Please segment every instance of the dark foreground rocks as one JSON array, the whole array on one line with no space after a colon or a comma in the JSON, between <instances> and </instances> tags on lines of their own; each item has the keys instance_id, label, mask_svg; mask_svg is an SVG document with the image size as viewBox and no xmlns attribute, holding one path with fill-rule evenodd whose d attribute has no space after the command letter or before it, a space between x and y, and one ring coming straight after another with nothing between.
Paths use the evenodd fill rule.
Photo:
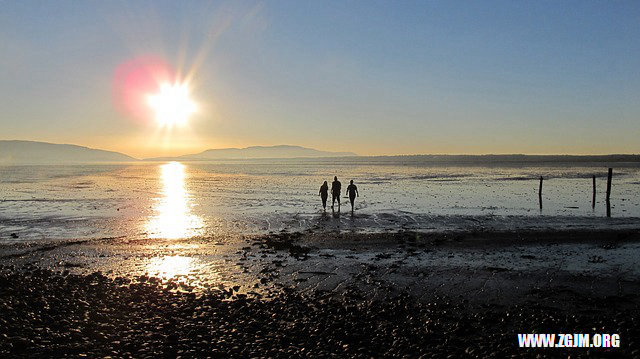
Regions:
<instances>
[{"instance_id":1,"label":"dark foreground rocks","mask_svg":"<svg viewBox=\"0 0 640 359\"><path fill-rule=\"evenodd\" d=\"M33 357L178 357L419 357L548 357L639 357L640 325L636 298L595 299L563 296L564 308L545 305L558 297L553 293L538 294L537 299L528 305L505 307L472 307L463 299L454 300L442 298L429 303L418 302L405 294L374 302L360 298L356 290L346 290L340 295L311 294L303 296L289 289L269 300L236 294L232 291L214 290L202 293L172 291L153 279L143 278L134 281L124 278L111 279L99 274L83 276L60 274L35 268L25 271L3 270L0 274L0 357L28 356ZM619 333L622 347L609 349L518 349L516 333Z\"/></svg>"}]
</instances>

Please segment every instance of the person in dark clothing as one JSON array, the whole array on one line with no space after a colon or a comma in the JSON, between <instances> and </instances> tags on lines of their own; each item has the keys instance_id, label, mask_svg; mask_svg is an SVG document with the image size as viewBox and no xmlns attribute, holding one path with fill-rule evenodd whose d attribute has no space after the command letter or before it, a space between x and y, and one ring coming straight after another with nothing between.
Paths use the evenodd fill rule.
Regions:
<instances>
[{"instance_id":1,"label":"person in dark clothing","mask_svg":"<svg viewBox=\"0 0 640 359\"><path fill-rule=\"evenodd\" d=\"M327 181L324 181L324 182L320 188L319 194L321 197L324 211L325 209L326 211L326 204L328 197L328 190L329 190Z\"/></svg>"},{"instance_id":2,"label":"person in dark clothing","mask_svg":"<svg viewBox=\"0 0 640 359\"><path fill-rule=\"evenodd\" d=\"M341 184L338 180L337 176L334 176L334 180L332 183L331 191L332 193L332 208L334 205L337 198L338 204L339 207L340 205Z\"/></svg>"},{"instance_id":3,"label":"person in dark clothing","mask_svg":"<svg viewBox=\"0 0 640 359\"><path fill-rule=\"evenodd\" d=\"M353 212L354 208L354 203L356 196L359 196L358 189L357 191L357 186L355 185L353 180L351 180L349 186L347 187L346 194L348 194Z\"/></svg>"}]
</instances>

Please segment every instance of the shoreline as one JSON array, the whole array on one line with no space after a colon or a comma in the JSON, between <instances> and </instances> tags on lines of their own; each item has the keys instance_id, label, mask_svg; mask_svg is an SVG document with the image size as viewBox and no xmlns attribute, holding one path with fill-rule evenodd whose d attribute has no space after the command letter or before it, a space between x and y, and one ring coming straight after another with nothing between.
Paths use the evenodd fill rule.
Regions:
<instances>
[{"instance_id":1,"label":"shoreline","mask_svg":"<svg viewBox=\"0 0 640 359\"><path fill-rule=\"evenodd\" d=\"M202 231L198 229L190 234L190 238L261 236L284 232L319 233L351 233L376 235L381 233L412 232L436 235L453 232L479 234L522 232L534 232L538 233L562 231L594 232L629 231L639 230L640 217L620 217L551 215L542 214L530 215L502 215L489 213L480 215L415 213L403 211L385 211L373 213L356 210L355 214L351 214L348 210L335 212L318 210L314 212L300 213L292 213L280 212L260 217L244 216L240 218L223 218L217 227ZM79 219L71 217L67 218L48 217L39 219L19 218L9 218L0 216L0 249L7 246L34 245L47 242L63 242L71 240L99 240L125 238L133 240L163 237L140 229L143 223L134 220L119 224L108 218L87 216Z\"/></svg>"},{"instance_id":2,"label":"shoreline","mask_svg":"<svg viewBox=\"0 0 640 359\"><path fill-rule=\"evenodd\" d=\"M503 245L532 244L548 242L579 243L594 243L608 240L622 243L640 241L640 224L633 225L608 228L592 228L579 226L557 229L548 227L502 228L481 227L460 229L456 228L435 230L393 229L385 228L375 231L363 231L333 228L310 228L292 231L284 229L277 232L241 234L233 233L208 236L196 236L189 238L166 239L135 236L101 236L91 237L39 239L16 240L8 242L0 243L0 259L3 252L10 249L65 246L114 241L123 241L134 244L138 242L175 242L204 241L230 244L229 240L257 240L273 237L283 236L297 240L301 238L308 244L324 244L328 247L339 247L347 242L394 245L399 240L415 236L426 244L434 245L451 244L472 245L476 243L491 245Z\"/></svg>"}]
</instances>

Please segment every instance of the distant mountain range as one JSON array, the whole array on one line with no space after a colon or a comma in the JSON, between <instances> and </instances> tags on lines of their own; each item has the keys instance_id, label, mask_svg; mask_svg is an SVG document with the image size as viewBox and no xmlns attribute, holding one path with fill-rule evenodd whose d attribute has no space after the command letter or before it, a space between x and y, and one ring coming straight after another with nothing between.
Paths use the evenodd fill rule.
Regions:
<instances>
[{"instance_id":1,"label":"distant mountain range","mask_svg":"<svg viewBox=\"0 0 640 359\"><path fill-rule=\"evenodd\" d=\"M121 153L90 148L81 146L66 144L57 144L32 141L0 140L0 164L25 164L72 163L97 162L123 162L138 161L137 159Z\"/></svg>"},{"instance_id":2,"label":"distant mountain range","mask_svg":"<svg viewBox=\"0 0 640 359\"><path fill-rule=\"evenodd\" d=\"M0 140L0 164L19 164L74 163L99 162L125 162L138 161L140 160L121 153L67 144L57 144L33 141ZM323 151L297 146L280 145L278 146L256 146L244 148L210 149L200 153L173 157L163 157L144 159L150 161L201 161L223 159L255 159L278 158L307 158L357 156L350 152L333 152Z\"/></svg>"},{"instance_id":3,"label":"distant mountain range","mask_svg":"<svg viewBox=\"0 0 640 359\"><path fill-rule=\"evenodd\" d=\"M350 152L335 152L323 151L299 146L281 145L276 146L254 146L243 148L210 149L196 154L191 154L175 157L161 157L144 159L150 161L165 161L169 160L196 161L224 159L254 159L297 158L339 157L350 156L358 156L354 153Z\"/></svg>"},{"instance_id":4,"label":"distant mountain range","mask_svg":"<svg viewBox=\"0 0 640 359\"><path fill-rule=\"evenodd\" d=\"M418 165L430 163L476 165L489 165L493 164L518 165L546 164L555 163L602 163L640 162L640 155L630 154L590 155L527 155L519 154L497 155L408 155L386 156L366 156L362 157L350 152L335 152L323 151L297 146L280 145L276 146L255 146L243 148L210 149L199 153L173 157L161 157L144 159L148 161L197 161L243 159L287 159L303 158L309 161L324 161L323 158L342 157L354 157L346 160L376 164ZM0 140L0 165L9 164L48 164L71 163L108 162L131 162L140 160L122 153L66 144L57 144L33 141Z\"/></svg>"}]
</instances>

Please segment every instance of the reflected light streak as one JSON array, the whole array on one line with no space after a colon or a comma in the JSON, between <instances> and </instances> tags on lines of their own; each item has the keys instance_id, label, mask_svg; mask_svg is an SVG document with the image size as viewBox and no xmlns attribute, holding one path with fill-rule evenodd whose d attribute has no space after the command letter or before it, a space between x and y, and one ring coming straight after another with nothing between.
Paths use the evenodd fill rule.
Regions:
<instances>
[{"instance_id":1,"label":"reflected light streak","mask_svg":"<svg viewBox=\"0 0 640 359\"><path fill-rule=\"evenodd\" d=\"M190 196L185 187L185 166L177 162L171 162L161 166L161 178L163 185L162 197L158 199L155 209L155 214L149 221L146 228L150 238L165 238L169 239L188 238L202 234L203 223L202 219L191 212L191 201Z\"/></svg>"},{"instance_id":2,"label":"reflected light streak","mask_svg":"<svg viewBox=\"0 0 640 359\"><path fill-rule=\"evenodd\" d=\"M167 256L163 257L158 257L152 258L147 266L148 273L152 275L166 280L167 279L175 278L181 276L187 276L193 272L196 268L196 259L192 257L178 256Z\"/></svg>"}]
</instances>

